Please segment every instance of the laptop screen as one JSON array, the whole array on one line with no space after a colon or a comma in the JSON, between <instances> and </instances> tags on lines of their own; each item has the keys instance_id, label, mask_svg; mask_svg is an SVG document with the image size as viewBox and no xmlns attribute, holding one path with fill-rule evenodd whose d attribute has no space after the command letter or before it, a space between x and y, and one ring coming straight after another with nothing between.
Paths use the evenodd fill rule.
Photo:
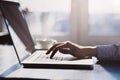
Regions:
<instances>
[{"instance_id":1,"label":"laptop screen","mask_svg":"<svg viewBox=\"0 0 120 80\"><path fill-rule=\"evenodd\" d=\"M12 39L14 46L14 47L16 50L20 60L20 63L22 61L31 54L31 52L30 54L27 50L26 52L26 48L24 44L17 35L11 27L10 25L9 27L9 31L12 38Z\"/></svg>"},{"instance_id":2,"label":"laptop screen","mask_svg":"<svg viewBox=\"0 0 120 80\"><path fill-rule=\"evenodd\" d=\"M17 51L17 53L19 53L20 60L24 60L22 59L26 57L24 56L27 56L25 53L27 47L32 46L30 45L34 46L34 44L31 36L26 22L22 13L20 9L20 5L19 4L15 2L1 1L0 2L0 8L2 12L3 16L5 20L6 26L7 26L13 41L15 47ZM28 52L30 52L29 49Z\"/></svg>"},{"instance_id":3,"label":"laptop screen","mask_svg":"<svg viewBox=\"0 0 120 80\"><path fill-rule=\"evenodd\" d=\"M22 9L20 9L20 7L19 3L6 1L0 1L0 7L2 12L5 19L7 19L8 23L10 24L12 28L16 33L19 37L26 47L27 48L29 48L29 46L34 46L34 44L31 36L29 31L28 26L24 18L24 15L22 13ZM26 50L31 51L29 49Z\"/></svg>"}]
</instances>

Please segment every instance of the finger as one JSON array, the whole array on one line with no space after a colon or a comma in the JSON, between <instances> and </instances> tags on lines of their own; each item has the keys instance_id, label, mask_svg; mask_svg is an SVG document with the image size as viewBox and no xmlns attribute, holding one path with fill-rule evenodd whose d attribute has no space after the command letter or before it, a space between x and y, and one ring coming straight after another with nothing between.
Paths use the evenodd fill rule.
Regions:
<instances>
[{"instance_id":1,"label":"finger","mask_svg":"<svg viewBox=\"0 0 120 80\"><path fill-rule=\"evenodd\" d=\"M56 47L53 51L50 57L51 60L53 57L59 49L59 48L63 46L65 44L61 44L57 46Z\"/></svg>"},{"instance_id":2,"label":"finger","mask_svg":"<svg viewBox=\"0 0 120 80\"><path fill-rule=\"evenodd\" d=\"M50 48L46 53L46 54L50 54L51 51L55 49L54 48L59 44L56 44Z\"/></svg>"},{"instance_id":3,"label":"finger","mask_svg":"<svg viewBox=\"0 0 120 80\"><path fill-rule=\"evenodd\" d=\"M46 52L46 54L50 54L51 51L55 49L53 48L57 48L55 47L59 45L63 43L59 43L54 45Z\"/></svg>"}]
</instances>

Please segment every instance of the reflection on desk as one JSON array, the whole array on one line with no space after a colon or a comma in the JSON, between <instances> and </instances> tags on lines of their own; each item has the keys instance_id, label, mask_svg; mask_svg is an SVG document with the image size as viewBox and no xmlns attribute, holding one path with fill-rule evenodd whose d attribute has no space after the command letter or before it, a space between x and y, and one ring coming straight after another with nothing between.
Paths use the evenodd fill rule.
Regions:
<instances>
[{"instance_id":1,"label":"reflection on desk","mask_svg":"<svg viewBox=\"0 0 120 80\"><path fill-rule=\"evenodd\" d=\"M54 80L61 79L67 79L72 80L76 79L83 80L119 80L120 72L120 65L118 64L113 64L115 63L107 64L105 63L101 64L96 64L94 65L94 69L92 70L82 70L66 69L42 69L44 68L40 69L36 69L28 68L30 69L24 68L18 64L18 61L15 54L14 50L12 46L1 45L0 48L0 77L3 77L7 79L10 78L17 78L17 80L19 80L19 78L21 78L20 80L23 79L21 80L34 79L56 79Z\"/></svg>"}]
</instances>

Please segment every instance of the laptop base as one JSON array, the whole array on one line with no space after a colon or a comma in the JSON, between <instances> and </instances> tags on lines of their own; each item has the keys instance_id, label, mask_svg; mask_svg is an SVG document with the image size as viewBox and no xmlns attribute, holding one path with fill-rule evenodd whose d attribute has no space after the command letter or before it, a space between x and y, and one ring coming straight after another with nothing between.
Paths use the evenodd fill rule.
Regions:
<instances>
[{"instance_id":1,"label":"laptop base","mask_svg":"<svg viewBox=\"0 0 120 80\"><path fill-rule=\"evenodd\" d=\"M27 68L42 68L55 69L83 69L92 70L93 69L93 65L65 65L61 64L63 65L57 64L33 64L35 65L31 64L26 64L28 63L22 65L24 66L22 67Z\"/></svg>"}]
</instances>

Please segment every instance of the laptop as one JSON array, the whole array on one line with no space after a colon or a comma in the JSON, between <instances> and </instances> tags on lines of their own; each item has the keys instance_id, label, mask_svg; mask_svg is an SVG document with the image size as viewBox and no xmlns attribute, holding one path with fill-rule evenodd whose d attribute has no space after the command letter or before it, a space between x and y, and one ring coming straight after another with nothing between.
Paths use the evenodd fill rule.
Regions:
<instances>
[{"instance_id":1,"label":"laptop","mask_svg":"<svg viewBox=\"0 0 120 80\"><path fill-rule=\"evenodd\" d=\"M33 43L32 37L29 31L28 26L29 25L23 25L26 24L27 24L24 18L24 17L19 9L19 4L15 2L2 1L3 3L1 8L3 16L4 16L4 18L8 31L11 36L13 43L14 48L16 53L16 55L20 64L25 68L44 68L61 69L93 69L94 62L92 58L83 59L79 59L70 55L71 54L63 54L59 52L57 52L55 56L54 55L53 59L50 59L50 55L46 55L47 50L34 50L34 52L29 52L31 51L26 50L26 46L32 43ZM15 17L10 17L10 15L5 13L6 12L9 11L9 13L13 16ZM20 22L25 23L23 24L22 24L19 23ZM18 16L19 16L19 20L17 17ZM14 10L14 9L18 9L18 10ZM11 21L9 20L13 20L13 22ZM15 15L17 13L17 16ZM19 29L19 30L17 29L18 27ZM8 4L9 6L6 5ZM21 25L22 26L18 26L20 25ZM15 12L13 11L17 11ZM15 24L14 22L15 20ZM18 25L16 24L20 24ZM6 7L8 8L5 8ZM10 8L11 7L13 8ZM6 9L8 10L5 10ZM22 27L23 26L25 27ZM26 40L27 39L29 40Z\"/></svg>"}]
</instances>

